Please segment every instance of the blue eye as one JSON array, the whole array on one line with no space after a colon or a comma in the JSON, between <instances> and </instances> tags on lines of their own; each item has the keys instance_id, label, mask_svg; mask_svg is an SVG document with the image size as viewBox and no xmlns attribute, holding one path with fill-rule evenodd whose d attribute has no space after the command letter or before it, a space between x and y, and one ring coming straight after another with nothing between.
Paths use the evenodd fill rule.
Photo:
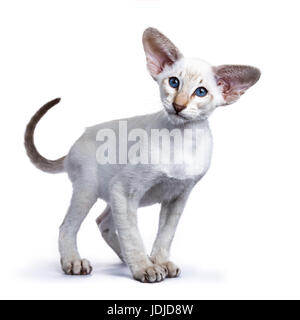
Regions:
<instances>
[{"instance_id":1,"label":"blue eye","mask_svg":"<svg viewBox=\"0 0 300 320\"><path fill-rule=\"evenodd\" d=\"M179 83L180 83L178 78L174 77L170 77L169 79L169 83L171 87L176 89L177 88L179 87Z\"/></svg>"},{"instance_id":2,"label":"blue eye","mask_svg":"<svg viewBox=\"0 0 300 320\"><path fill-rule=\"evenodd\" d=\"M208 92L206 88L202 87L200 87L195 90L195 94L200 97L202 97L206 96Z\"/></svg>"}]
</instances>

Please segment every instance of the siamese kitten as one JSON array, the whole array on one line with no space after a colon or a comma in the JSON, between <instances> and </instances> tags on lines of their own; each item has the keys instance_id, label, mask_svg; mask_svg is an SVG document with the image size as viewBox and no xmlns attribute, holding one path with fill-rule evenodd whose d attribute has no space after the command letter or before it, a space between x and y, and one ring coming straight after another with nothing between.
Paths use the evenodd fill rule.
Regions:
<instances>
[{"instance_id":1,"label":"siamese kitten","mask_svg":"<svg viewBox=\"0 0 300 320\"><path fill-rule=\"evenodd\" d=\"M108 205L96 221L103 237L107 243L130 269L134 279L144 282L159 282L168 277L177 277L181 271L169 258L171 245L177 225L191 191L209 168L212 149L212 139L207 118L217 107L232 104L250 87L256 83L260 76L260 71L254 67L239 65L225 65L214 67L201 60L185 58L173 43L155 28L147 28L143 35L143 43L148 69L152 77L158 83L163 109L157 113L104 123L88 128L72 147L66 156L54 161L41 157L34 144L34 131L38 122L46 112L61 100L57 98L43 106L33 117L26 128L25 137L25 145L27 153L34 165L45 172L54 173L67 172L73 186L73 193L69 209L60 228L59 247L62 268L65 273L71 275L86 275L91 273L92 269L89 261L81 258L77 248L77 233L81 224L98 198L103 199ZM139 207L151 205L157 203L161 204L159 227L150 257L146 253L137 224L137 211ZM160 138L164 138L164 133L169 133L169 137L184 137L162 147L161 143L151 143L154 133ZM188 149L180 161L164 160L176 157L182 152L181 147ZM186 147L196 146L196 151ZM184 141L183 146L176 142ZM128 134L128 140L122 139Z\"/></svg>"}]
</instances>

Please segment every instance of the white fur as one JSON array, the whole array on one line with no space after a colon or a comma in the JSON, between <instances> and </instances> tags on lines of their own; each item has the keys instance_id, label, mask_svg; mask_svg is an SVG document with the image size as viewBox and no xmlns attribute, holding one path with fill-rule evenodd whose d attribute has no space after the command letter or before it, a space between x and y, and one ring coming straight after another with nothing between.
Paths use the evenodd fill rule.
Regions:
<instances>
[{"instance_id":1,"label":"white fur","mask_svg":"<svg viewBox=\"0 0 300 320\"><path fill-rule=\"evenodd\" d=\"M74 186L74 192L69 211L60 230L60 251L64 270L71 264L80 259L76 246L76 235L81 223L98 197L107 201L109 213L101 231L107 229L105 237L110 245L122 259L126 261L136 279L154 281L162 280L167 274L167 267L161 268L169 263L169 272L178 273L177 269L169 261L169 251L176 227L191 189L198 182L208 169L210 162L212 147L212 139L207 120L208 115L214 110L221 97L213 78L213 74L209 66L201 61L194 60L182 60L175 64L173 68L168 68L158 77L163 103L166 109L158 113L126 119L128 123L128 131L137 128L142 128L150 134L150 129L161 129L166 128L170 130L178 128L182 131L188 128L201 130L201 143L202 149L194 163L198 165L199 169L195 175L186 174L184 170L184 163L180 168L169 165L150 165L112 164L98 165L95 155L99 144L96 140L97 133L100 129L109 128L114 130L118 135L118 120L113 121L88 128L71 149L65 160L65 167ZM167 88L166 80L171 75L179 76L179 72L183 72L181 77L183 81L186 72L198 74L198 81L185 83L186 90L193 91L200 80L215 97L203 110L199 110L192 104L183 114L191 120L176 119L177 115L169 114L170 102L172 98L172 91ZM153 248L151 259L146 254L137 226L136 214L138 207L156 203L162 204L160 225L158 235Z\"/></svg>"},{"instance_id":2,"label":"white fur","mask_svg":"<svg viewBox=\"0 0 300 320\"><path fill-rule=\"evenodd\" d=\"M174 263L169 261L170 248L176 228L190 193L195 185L203 176L209 168L212 149L212 138L207 119L217 106L225 104L222 92L222 87L217 83L213 68L207 63L198 59L186 59L174 48L172 43L156 30L150 28L145 31L144 42L150 72L159 85L161 98L164 109L157 113L126 119L128 123L128 131L142 128L150 135L151 129L178 129L182 132L186 129L197 130L201 131L199 151L195 154L189 153L189 161L177 166L171 163L167 165L155 164L105 164L99 165L96 159L96 152L100 142L95 140L100 129L111 129L118 135L119 121L117 120L101 124L88 128L72 147L64 162L64 166L73 184L74 190L69 210L60 229L59 245L63 270L70 274L90 273L91 267L87 260L81 260L77 249L76 236L82 222L95 202L99 198L103 199L107 204L103 217L98 221L101 232L105 240L118 255L123 260L127 263L135 279L142 281L154 282L163 280L166 276L173 277L178 276L179 270ZM146 253L137 224L137 211L139 207L151 205L156 203L161 203L160 223L158 232L150 258ZM189 98L186 107L178 115L174 110L173 103L179 93L185 94ZM202 98L193 94L198 86L203 86L208 90L208 94ZM176 77L181 81L178 89L172 88L168 83L170 77ZM157 54L157 46L153 45L153 41L159 44L164 55ZM187 169L190 165L194 166L193 171ZM164 66L164 61L173 61ZM176 154L176 149L171 151ZM163 152L165 150L153 150Z\"/></svg>"}]
</instances>

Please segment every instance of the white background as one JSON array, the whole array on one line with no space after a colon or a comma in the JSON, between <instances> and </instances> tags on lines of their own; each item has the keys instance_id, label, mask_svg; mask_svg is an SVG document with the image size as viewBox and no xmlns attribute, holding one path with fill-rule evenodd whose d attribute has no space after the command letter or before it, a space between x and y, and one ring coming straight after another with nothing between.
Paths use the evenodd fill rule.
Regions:
<instances>
[{"instance_id":1,"label":"white background","mask_svg":"<svg viewBox=\"0 0 300 320\"><path fill-rule=\"evenodd\" d=\"M0 2L0 73L1 147L0 298L101 299L227 299L300 298L300 283L299 136L300 132L299 77L299 1L215 1L166 1L100 1L82 0L20 1L10 0ZM174 241L172 258L182 269L182 277L151 285L133 281L126 267L121 264L103 241L94 221L104 208L104 203L99 200L86 219L79 234L79 248L83 257L90 259L94 268L93 275L86 277L71 277L63 275L60 269L57 247L58 228L67 209L71 193L71 186L66 175L48 175L37 170L26 157L23 145L24 129L30 118L39 107L53 98L62 97L62 102L44 117L36 130L36 144L43 155L53 159L64 155L86 126L112 119L154 112L161 108L156 84L147 73L141 41L142 31L149 26L156 27L166 34L187 56L198 56L216 65L225 63L248 64L261 68L262 78L236 104L216 110L210 120L214 138L214 151L212 165L207 175L195 188L190 198ZM159 207L154 206L140 210L140 225L148 250L155 236Z\"/></svg>"}]
</instances>

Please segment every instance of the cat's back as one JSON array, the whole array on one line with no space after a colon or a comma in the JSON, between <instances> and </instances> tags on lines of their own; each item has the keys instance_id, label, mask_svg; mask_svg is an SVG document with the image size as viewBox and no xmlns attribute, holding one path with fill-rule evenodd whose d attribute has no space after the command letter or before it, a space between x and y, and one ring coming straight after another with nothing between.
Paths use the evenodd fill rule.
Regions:
<instances>
[{"instance_id":1,"label":"cat's back","mask_svg":"<svg viewBox=\"0 0 300 320\"><path fill-rule=\"evenodd\" d=\"M113 120L101 123L87 128L83 135L85 139L92 139L96 140L97 135L99 135L99 131L104 130L110 130L117 134L118 134L120 130L125 130L129 131L133 129L143 129L147 130L148 127L154 127L160 123L165 117L164 113L162 111L158 112L144 115L140 115L132 117Z\"/></svg>"},{"instance_id":2,"label":"cat's back","mask_svg":"<svg viewBox=\"0 0 300 320\"><path fill-rule=\"evenodd\" d=\"M65 167L68 173L84 167L97 167L97 151L100 145L109 138L108 143L117 150L114 151L118 152L119 146L133 129L141 129L147 130L154 126L163 116L163 112L159 112L145 115L141 115L128 118L118 119L101 123L87 128L72 146L65 160ZM117 168L122 168L122 165Z\"/></svg>"}]
</instances>

